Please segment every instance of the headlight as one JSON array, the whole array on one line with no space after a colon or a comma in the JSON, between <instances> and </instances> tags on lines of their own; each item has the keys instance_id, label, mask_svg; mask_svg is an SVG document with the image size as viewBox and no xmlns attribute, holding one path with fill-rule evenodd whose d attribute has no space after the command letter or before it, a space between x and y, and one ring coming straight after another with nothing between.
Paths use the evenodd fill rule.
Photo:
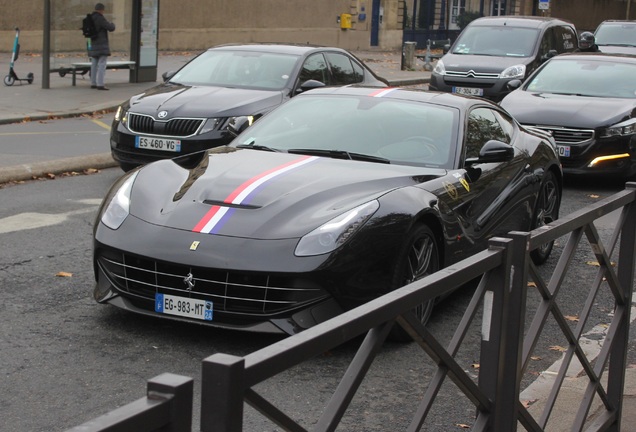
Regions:
<instances>
[{"instance_id":1,"label":"headlight","mask_svg":"<svg viewBox=\"0 0 636 432\"><path fill-rule=\"evenodd\" d=\"M433 73L441 75L445 75L445 73L446 73L444 64L442 60L438 60L434 69L433 68Z\"/></svg>"},{"instance_id":2,"label":"headlight","mask_svg":"<svg viewBox=\"0 0 636 432\"><path fill-rule=\"evenodd\" d=\"M114 194L101 216L101 222L108 227L114 230L119 228L129 214L131 190L134 182L139 171L136 171L125 180Z\"/></svg>"},{"instance_id":3,"label":"headlight","mask_svg":"<svg viewBox=\"0 0 636 432\"><path fill-rule=\"evenodd\" d=\"M636 133L636 119L631 119L617 124L600 131L599 138L606 138L620 136L625 136L632 135Z\"/></svg>"},{"instance_id":4,"label":"headlight","mask_svg":"<svg viewBox=\"0 0 636 432\"><path fill-rule=\"evenodd\" d=\"M214 130L217 128L221 119L217 118L208 118L205 122L199 133L200 134L204 134Z\"/></svg>"},{"instance_id":5,"label":"headlight","mask_svg":"<svg viewBox=\"0 0 636 432\"><path fill-rule=\"evenodd\" d=\"M523 79L525 75L526 70L526 66L522 64L518 65L515 65L507 68L501 73L500 78L505 79Z\"/></svg>"},{"instance_id":6,"label":"headlight","mask_svg":"<svg viewBox=\"0 0 636 432\"><path fill-rule=\"evenodd\" d=\"M118 106L118 107L115 114L114 119L119 122L121 119L123 111L122 106Z\"/></svg>"},{"instance_id":7,"label":"headlight","mask_svg":"<svg viewBox=\"0 0 636 432\"><path fill-rule=\"evenodd\" d=\"M343 244L360 229L369 218L376 212L379 207L379 202L374 200L353 209L335 218L302 237L297 246L295 252L295 256L310 256L324 254L334 250Z\"/></svg>"}]
</instances>

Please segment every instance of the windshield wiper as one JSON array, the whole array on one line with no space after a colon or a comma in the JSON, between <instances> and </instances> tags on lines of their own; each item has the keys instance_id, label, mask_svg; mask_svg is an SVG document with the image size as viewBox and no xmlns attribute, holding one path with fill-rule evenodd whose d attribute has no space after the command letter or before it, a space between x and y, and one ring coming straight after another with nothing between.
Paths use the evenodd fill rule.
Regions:
<instances>
[{"instance_id":1,"label":"windshield wiper","mask_svg":"<svg viewBox=\"0 0 636 432\"><path fill-rule=\"evenodd\" d=\"M388 159L381 157L341 150L306 149L291 149L286 151L289 153L330 157L338 159L343 159L363 161L382 163L389 164L392 162Z\"/></svg>"},{"instance_id":2,"label":"windshield wiper","mask_svg":"<svg viewBox=\"0 0 636 432\"><path fill-rule=\"evenodd\" d=\"M281 152L281 150L261 145L256 145L252 143L253 144L242 144L235 146L238 148L244 148L257 150L275 152Z\"/></svg>"}]
</instances>

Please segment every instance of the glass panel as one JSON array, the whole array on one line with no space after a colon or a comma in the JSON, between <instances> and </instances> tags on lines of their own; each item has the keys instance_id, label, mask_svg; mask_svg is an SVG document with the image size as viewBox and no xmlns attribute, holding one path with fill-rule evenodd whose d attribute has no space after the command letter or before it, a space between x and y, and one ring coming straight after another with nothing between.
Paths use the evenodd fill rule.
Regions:
<instances>
[{"instance_id":1,"label":"glass panel","mask_svg":"<svg viewBox=\"0 0 636 432\"><path fill-rule=\"evenodd\" d=\"M50 70L68 67L74 62L89 62L90 60L87 54L87 42L81 31L82 21L86 14L93 12L94 5L98 0L89 3L84 0L52 0L50 23L51 27L50 38ZM117 29L109 34L109 42L113 60L129 60L130 56L131 27L132 19L132 0L100 0L105 6L104 15L109 22L115 23Z\"/></svg>"},{"instance_id":2,"label":"glass panel","mask_svg":"<svg viewBox=\"0 0 636 432\"><path fill-rule=\"evenodd\" d=\"M140 58L139 67L150 66L157 66L158 23L159 19L158 13L159 0L143 0L141 10L142 15L141 20L141 37Z\"/></svg>"}]
</instances>

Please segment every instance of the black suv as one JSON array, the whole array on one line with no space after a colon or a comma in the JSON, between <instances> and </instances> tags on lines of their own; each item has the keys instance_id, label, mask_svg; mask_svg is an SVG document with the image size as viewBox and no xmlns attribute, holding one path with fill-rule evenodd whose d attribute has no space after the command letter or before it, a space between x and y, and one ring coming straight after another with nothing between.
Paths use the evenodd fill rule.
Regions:
<instances>
[{"instance_id":1,"label":"black suv","mask_svg":"<svg viewBox=\"0 0 636 432\"><path fill-rule=\"evenodd\" d=\"M437 63L433 71L429 88L433 90L485 97L499 102L509 91L507 83L514 79L523 80L547 59L561 53L573 51L578 47L576 30L573 24L556 18L527 16L500 16L479 18L473 21L463 30L448 52Z\"/></svg>"}]
</instances>

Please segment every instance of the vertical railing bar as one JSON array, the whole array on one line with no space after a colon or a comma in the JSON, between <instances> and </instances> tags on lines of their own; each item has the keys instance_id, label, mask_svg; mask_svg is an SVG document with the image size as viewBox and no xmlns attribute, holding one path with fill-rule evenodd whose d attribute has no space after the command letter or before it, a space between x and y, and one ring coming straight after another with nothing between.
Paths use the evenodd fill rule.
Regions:
<instances>
[{"instance_id":1,"label":"vertical railing bar","mask_svg":"<svg viewBox=\"0 0 636 432\"><path fill-rule=\"evenodd\" d=\"M493 432L498 430L515 431L506 427L499 429L500 424L507 424L511 414L503 410L508 408L516 417L516 408L508 406L511 401L504 401L504 380L516 378L504 364L508 342L507 335L507 322L509 318L509 299L512 280L515 276L510 273L523 272L523 264L520 264L518 259L515 259L513 244L525 255L526 247L519 244L518 240L498 238L494 238L489 241L489 248L501 248L504 254L502 264L491 271L492 280L484 296L484 301L481 334L478 388L492 404L492 410L488 410L489 418L487 430ZM518 366L514 357L517 351L513 346L512 352L514 367ZM480 413L485 414L483 407L478 406ZM513 401L519 398L516 394ZM517 269L518 264L522 268ZM513 427L516 428L516 420Z\"/></svg>"},{"instance_id":2,"label":"vertical railing bar","mask_svg":"<svg viewBox=\"0 0 636 432\"><path fill-rule=\"evenodd\" d=\"M291 432L307 432L307 430L301 426L294 420L263 397L251 388L245 390L245 401L251 406L273 422L282 428L283 430Z\"/></svg>"},{"instance_id":3,"label":"vertical railing bar","mask_svg":"<svg viewBox=\"0 0 636 432\"><path fill-rule=\"evenodd\" d=\"M457 354L458 350L468 331L469 325L473 322L483 298L484 293L488 284L488 282L490 271L487 271L482 277L473 295L451 340L448 345L447 350L453 357Z\"/></svg>"},{"instance_id":4,"label":"vertical railing bar","mask_svg":"<svg viewBox=\"0 0 636 432\"><path fill-rule=\"evenodd\" d=\"M323 414L313 430L329 432L335 430L356 392L363 380L366 373L369 369L379 350L395 323L394 321L388 321L377 327L370 329L349 366L345 374L324 410Z\"/></svg>"},{"instance_id":5,"label":"vertical railing bar","mask_svg":"<svg viewBox=\"0 0 636 432\"><path fill-rule=\"evenodd\" d=\"M618 263L618 280L621 292L625 313L618 326L616 335L612 344L608 372L607 396L611 404L616 407L616 420L608 430L612 432L619 432L621 428L625 379L630 326L631 300L633 291L634 271L636 252L636 204L633 200L627 207L625 222L621 230L620 245L620 251ZM632 191L632 198L636 190L636 183L631 182L626 184L626 190Z\"/></svg>"},{"instance_id":6,"label":"vertical railing bar","mask_svg":"<svg viewBox=\"0 0 636 432\"><path fill-rule=\"evenodd\" d=\"M244 358L225 354L217 353L203 360L202 369L201 400L201 428L201 432L242 432L245 384L245 362Z\"/></svg>"},{"instance_id":7,"label":"vertical railing bar","mask_svg":"<svg viewBox=\"0 0 636 432\"><path fill-rule=\"evenodd\" d=\"M572 232L555 268L548 286L549 298L542 300L537 309L534 317L524 340L524 344L522 362L522 369L524 372L527 368L531 353L533 352L538 342L538 337L542 331L555 299L558 289L552 289L555 275L558 275L556 284L560 284L565 275L567 266L573 257L583 233L582 229L580 228Z\"/></svg>"}]
</instances>

